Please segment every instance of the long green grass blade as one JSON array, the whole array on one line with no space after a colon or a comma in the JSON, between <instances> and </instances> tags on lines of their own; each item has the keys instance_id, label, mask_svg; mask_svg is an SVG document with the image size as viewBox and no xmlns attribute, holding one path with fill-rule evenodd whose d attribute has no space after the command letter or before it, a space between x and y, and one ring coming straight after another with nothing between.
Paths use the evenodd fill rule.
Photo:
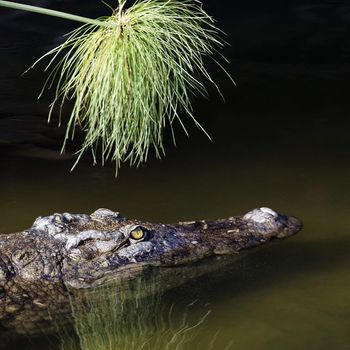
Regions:
<instances>
[{"instance_id":1,"label":"long green grass blade","mask_svg":"<svg viewBox=\"0 0 350 350\"><path fill-rule=\"evenodd\" d=\"M78 22L104 26L107 25L103 22L88 18L67 13L40 7L29 5L13 2L0 0L0 6L3 7L9 8L31 12L46 15L57 17Z\"/></svg>"}]
</instances>

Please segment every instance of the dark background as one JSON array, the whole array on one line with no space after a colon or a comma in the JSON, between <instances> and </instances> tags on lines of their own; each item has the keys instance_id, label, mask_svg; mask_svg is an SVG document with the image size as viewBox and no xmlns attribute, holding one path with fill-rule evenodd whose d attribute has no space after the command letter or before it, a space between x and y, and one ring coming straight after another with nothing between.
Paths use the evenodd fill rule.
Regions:
<instances>
[{"instance_id":1,"label":"dark background","mask_svg":"<svg viewBox=\"0 0 350 350\"><path fill-rule=\"evenodd\" d=\"M228 70L237 83L237 88L215 67L208 67L226 97L225 104L210 86L210 100L194 99L195 115L212 137L214 142L230 150L248 152L249 156L258 156L261 148L266 151L271 147L285 147L287 140L295 142L295 147L303 147L312 136L333 139L319 152L329 152L338 141L337 134L345 131L348 127L348 95L350 40L348 33L350 18L350 4L345 1L254 1L204 0L204 8L217 19L217 25L228 34L226 40L231 44L224 49L224 54L231 62ZM36 98L45 79L41 65L22 77L21 73L38 57L62 41L62 35L75 28L76 23L56 18L5 9L0 9L0 144L5 152L15 145L43 146L59 150L65 128L57 130L54 123L46 125L47 107L51 99L50 92L37 102ZM92 17L108 14L109 10L100 1L42 0L28 3ZM192 138L188 142L181 130L177 132L179 149L175 150L171 145L171 138L166 135L167 154L171 156L183 148L186 153L194 151L196 155L203 149L211 150L212 144L188 122Z\"/></svg>"}]
</instances>

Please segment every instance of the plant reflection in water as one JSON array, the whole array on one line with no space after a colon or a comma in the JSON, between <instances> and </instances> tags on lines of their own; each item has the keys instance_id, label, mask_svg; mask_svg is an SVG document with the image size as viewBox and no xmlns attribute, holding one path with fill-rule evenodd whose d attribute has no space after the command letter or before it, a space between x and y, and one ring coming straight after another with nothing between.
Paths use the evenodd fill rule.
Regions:
<instances>
[{"instance_id":1,"label":"plant reflection in water","mask_svg":"<svg viewBox=\"0 0 350 350\"><path fill-rule=\"evenodd\" d=\"M104 350L125 349L132 350L136 349L153 350L157 349L168 350L179 350L189 348L189 342L198 344L198 349L214 349L217 333L213 335L211 344L201 344L199 337L211 312L207 306L202 306L199 314L192 309L198 306L198 300L182 307L167 302L164 297L164 292L154 278L147 279L142 277L133 280L114 283L100 287L92 291L87 291L71 296L71 300L74 322L74 332L67 330L60 330L59 337L61 350ZM228 344L227 349L232 345Z\"/></svg>"}]
</instances>

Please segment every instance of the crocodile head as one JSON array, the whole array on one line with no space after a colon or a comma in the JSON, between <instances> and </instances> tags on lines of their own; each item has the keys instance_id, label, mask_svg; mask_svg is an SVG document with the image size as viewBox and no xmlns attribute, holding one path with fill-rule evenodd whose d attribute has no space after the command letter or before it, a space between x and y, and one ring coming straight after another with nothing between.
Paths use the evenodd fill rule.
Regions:
<instances>
[{"instance_id":1,"label":"crocodile head","mask_svg":"<svg viewBox=\"0 0 350 350\"><path fill-rule=\"evenodd\" d=\"M53 323L62 323L71 312L67 289L74 295L85 294L85 288L95 287L110 281L118 282L128 280L144 274L145 270L153 266L159 267L150 270L151 274L143 275L147 278L151 277L151 285L161 288L171 288L206 273L217 270L229 263L232 259L205 259L210 256L223 255L234 255L244 250L268 243L273 240L286 238L300 230L301 224L298 219L281 215L268 208L255 209L244 215L220 220L184 222L171 225L150 223L137 220L127 220L118 213L105 209L100 209L89 215L56 214L38 218L28 230L9 235L0 235L0 324L19 333L34 333L46 326L47 320L51 318ZM201 264L192 264L204 260ZM157 278L154 284L152 277Z\"/></svg>"},{"instance_id":2,"label":"crocodile head","mask_svg":"<svg viewBox=\"0 0 350 350\"><path fill-rule=\"evenodd\" d=\"M118 213L105 209L100 209L90 215L55 214L48 217L37 219L31 230L43 232L62 244L63 248L61 267L61 276L66 286L77 288L91 287L102 283L107 280L122 277L131 277L137 274L148 266L176 266L195 262L212 255L234 254L246 249L260 245L276 239L281 239L292 235L300 230L302 224L298 219L279 214L268 208L260 208L253 210L242 216L212 221L204 221L183 222L171 225L149 223L136 220L127 220Z\"/></svg>"}]
</instances>

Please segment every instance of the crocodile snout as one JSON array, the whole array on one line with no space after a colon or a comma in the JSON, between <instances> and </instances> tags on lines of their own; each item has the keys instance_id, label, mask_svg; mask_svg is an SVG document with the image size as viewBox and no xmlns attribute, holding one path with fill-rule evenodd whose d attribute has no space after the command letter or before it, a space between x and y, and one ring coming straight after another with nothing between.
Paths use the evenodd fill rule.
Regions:
<instances>
[{"instance_id":1,"label":"crocodile snout","mask_svg":"<svg viewBox=\"0 0 350 350\"><path fill-rule=\"evenodd\" d=\"M284 225L282 230L278 233L277 238L286 238L290 236L295 234L301 230L303 225L301 221L298 218L294 217L288 217Z\"/></svg>"},{"instance_id":2,"label":"crocodile snout","mask_svg":"<svg viewBox=\"0 0 350 350\"><path fill-rule=\"evenodd\" d=\"M280 214L269 208L265 207L261 207L253 210L249 212L243 216L243 220L246 220L249 226L250 226L264 236L280 238L285 238L290 236L298 232L301 228L302 224L300 220L294 217L290 217Z\"/></svg>"}]
</instances>

